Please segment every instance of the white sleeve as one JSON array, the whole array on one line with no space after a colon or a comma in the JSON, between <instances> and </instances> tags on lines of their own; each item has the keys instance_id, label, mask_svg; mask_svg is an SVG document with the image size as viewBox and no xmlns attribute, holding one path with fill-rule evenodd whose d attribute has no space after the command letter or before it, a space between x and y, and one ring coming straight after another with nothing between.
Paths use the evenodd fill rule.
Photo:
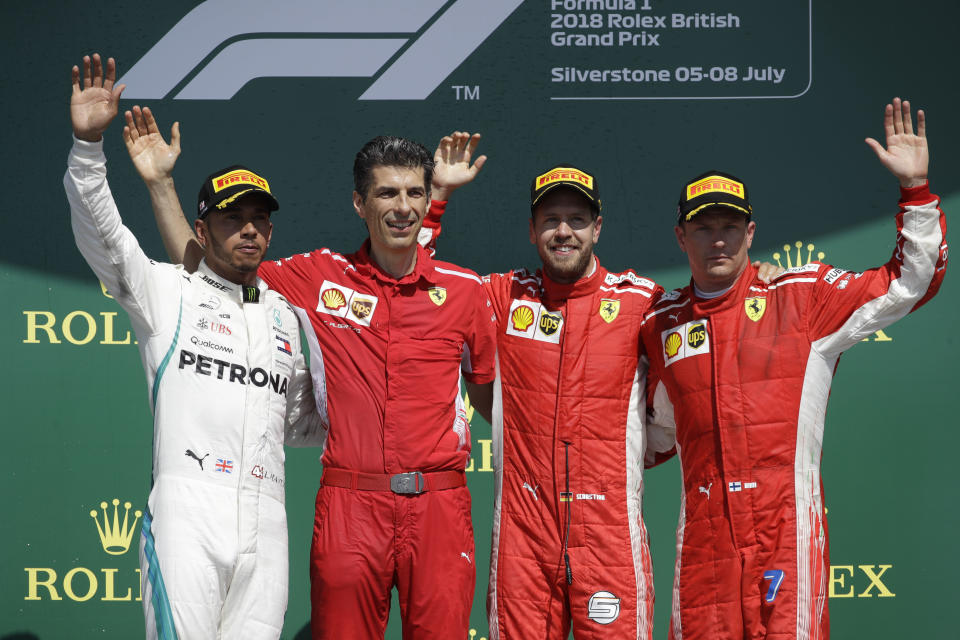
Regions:
<instances>
[{"instance_id":1,"label":"white sleeve","mask_svg":"<svg viewBox=\"0 0 960 640\"><path fill-rule=\"evenodd\" d=\"M665 385L657 380L652 390L652 399L648 401L646 426L647 436L647 446L645 458L645 463L649 466L655 463L657 453L667 453L676 446L676 427L674 413L674 407L668 395Z\"/></svg>"},{"instance_id":2,"label":"white sleeve","mask_svg":"<svg viewBox=\"0 0 960 640\"><path fill-rule=\"evenodd\" d=\"M64 178L64 186L71 210L72 227L76 243L86 261L114 298L129 314L134 327L153 335L160 331L161 307L165 302L159 292L157 278L161 277L157 265L146 257L132 233L123 225L106 178L106 159L102 150L102 142L87 142L75 139L68 158L68 166ZM175 277L171 269L166 277Z\"/></svg>"},{"instance_id":3,"label":"white sleeve","mask_svg":"<svg viewBox=\"0 0 960 640\"><path fill-rule=\"evenodd\" d=\"M295 359L292 376L287 392L287 408L284 444L288 446L299 447L319 446L325 450L328 428L324 423L316 407L310 373L302 353L298 353Z\"/></svg>"}]
</instances>

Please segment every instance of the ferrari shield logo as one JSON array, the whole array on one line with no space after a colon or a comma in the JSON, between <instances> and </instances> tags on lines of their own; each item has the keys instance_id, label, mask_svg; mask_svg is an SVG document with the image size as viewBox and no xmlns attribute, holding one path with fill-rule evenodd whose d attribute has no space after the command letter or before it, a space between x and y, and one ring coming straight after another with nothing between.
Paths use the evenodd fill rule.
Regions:
<instances>
[{"instance_id":1,"label":"ferrari shield logo","mask_svg":"<svg viewBox=\"0 0 960 640\"><path fill-rule=\"evenodd\" d=\"M617 317L620 309L620 300L606 299L602 299L599 310L599 314L605 322L610 323Z\"/></svg>"},{"instance_id":2,"label":"ferrari shield logo","mask_svg":"<svg viewBox=\"0 0 960 640\"><path fill-rule=\"evenodd\" d=\"M744 302L746 314L749 319L755 322L759 321L764 314L766 306L766 298L762 297L753 297L751 298L747 298Z\"/></svg>"},{"instance_id":3,"label":"ferrari shield logo","mask_svg":"<svg viewBox=\"0 0 960 640\"><path fill-rule=\"evenodd\" d=\"M445 288L439 287L433 287L427 290L430 299L435 305L439 306L443 305L447 297L447 293Z\"/></svg>"}]
</instances>

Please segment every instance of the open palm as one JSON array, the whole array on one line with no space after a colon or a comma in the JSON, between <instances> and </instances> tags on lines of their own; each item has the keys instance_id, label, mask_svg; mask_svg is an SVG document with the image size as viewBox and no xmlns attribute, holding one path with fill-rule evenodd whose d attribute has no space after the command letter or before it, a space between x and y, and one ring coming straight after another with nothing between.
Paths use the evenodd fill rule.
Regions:
<instances>
[{"instance_id":1,"label":"open palm","mask_svg":"<svg viewBox=\"0 0 960 640\"><path fill-rule=\"evenodd\" d=\"M151 110L147 107L134 106L132 111L125 112L126 125L123 132L123 138L132 162L143 180L148 183L170 177L181 150L180 141L179 123L175 122L172 127L170 145L164 140Z\"/></svg>"},{"instance_id":2,"label":"open palm","mask_svg":"<svg viewBox=\"0 0 960 640\"><path fill-rule=\"evenodd\" d=\"M478 156L472 165L471 160L481 137L479 133L472 134L458 131L442 138L435 152L434 159L434 167L432 179L432 198L438 200L447 200L452 192L458 188L472 181L483 166L487 159L486 155Z\"/></svg>"},{"instance_id":3,"label":"open palm","mask_svg":"<svg viewBox=\"0 0 960 640\"><path fill-rule=\"evenodd\" d=\"M83 58L83 67L82 88L80 70L76 65L72 70L72 80L73 88L71 98L70 111L74 134L78 139L93 141L99 140L111 121L117 115L119 99L126 85L115 85L116 67L113 57L108 59L106 76L104 76L102 63L99 54Z\"/></svg>"},{"instance_id":4,"label":"open palm","mask_svg":"<svg viewBox=\"0 0 960 640\"><path fill-rule=\"evenodd\" d=\"M886 148L873 138L867 138L866 142L874 151L880 160L900 181L904 187L917 186L925 181L927 177L929 158L925 126L925 114L921 109L917 113L917 129L914 133L909 102L894 98L893 103L885 106L884 125L886 141Z\"/></svg>"}]
</instances>

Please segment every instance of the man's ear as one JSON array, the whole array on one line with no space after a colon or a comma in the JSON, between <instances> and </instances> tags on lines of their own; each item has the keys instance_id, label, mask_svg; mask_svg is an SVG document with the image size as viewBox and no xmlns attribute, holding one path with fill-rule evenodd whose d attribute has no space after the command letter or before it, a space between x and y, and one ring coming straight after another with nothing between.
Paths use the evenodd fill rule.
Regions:
<instances>
[{"instance_id":1,"label":"man's ear","mask_svg":"<svg viewBox=\"0 0 960 640\"><path fill-rule=\"evenodd\" d=\"M679 224L674 227L675 235L679 246L682 252L686 253L684 232L682 226Z\"/></svg>"},{"instance_id":2,"label":"man's ear","mask_svg":"<svg viewBox=\"0 0 960 640\"><path fill-rule=\"evenodd\" d=\"M363 197L356 191L353 191L353 197L352 195L354 209L359 217L365 219L363 207L364 201Z\"/></svg>"},{"instance_id":3,"label":"man's ear","mask_svg":"<svg viewBox=\"0 0 960 640\"><path fill-rule=\"evenodd\" d=\"M195 232L200 246L205 249L209 241L209 231L204 220L196 219L194 223Z\"/></svg>"}]
</instances>

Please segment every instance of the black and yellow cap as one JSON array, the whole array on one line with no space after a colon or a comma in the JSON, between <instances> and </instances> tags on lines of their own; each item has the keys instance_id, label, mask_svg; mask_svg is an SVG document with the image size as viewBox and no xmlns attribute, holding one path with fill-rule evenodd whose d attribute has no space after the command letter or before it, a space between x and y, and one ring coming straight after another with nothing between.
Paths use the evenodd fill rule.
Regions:
<instances>
[{"instance_id":1,"label":"black and yellow cap","mask_svg":"<svg viewBox=\"0 0 960 640\"><path fill-rule=\"evenodd\" d=\"M252 193L260 193L266 196L270 203L270 211L276 211L279 207L278 201L272 193L268 181L251 170L241 165L234 165L211 174L204 182L198 196L198 218L203 219L212 209L223 209L242 196Z\"/></svg>"},{"instance_id":2,"label":"black and yellow cap","mask_svg":"<svg viewBox=\"0 0 960 640\"><path fill-rule=\"evenodd\" d=\"M549 191L562 186L574 188L583 194L590 202L598 213L601 209L601 203L599 189L596 177L586 171L576 168L567 162L553 167L544 173L534 178L531 185L531 210Z\"/></svg>"},{"instance_id":3,"label":"black and yellow cap","mask_svg":"<svg viewBox=\"0 0 960 640\"><path fill-rule=\"evenodd\" d=\"M747 189L744 183L733 175L717 171L711 170L696 177L686 183L683 188L678 205L678 221L688 221L698 213L708 208L717 206L733 209L748 216L752 215L752 208L749 202Z\"/></svg>"}]
</instances>

